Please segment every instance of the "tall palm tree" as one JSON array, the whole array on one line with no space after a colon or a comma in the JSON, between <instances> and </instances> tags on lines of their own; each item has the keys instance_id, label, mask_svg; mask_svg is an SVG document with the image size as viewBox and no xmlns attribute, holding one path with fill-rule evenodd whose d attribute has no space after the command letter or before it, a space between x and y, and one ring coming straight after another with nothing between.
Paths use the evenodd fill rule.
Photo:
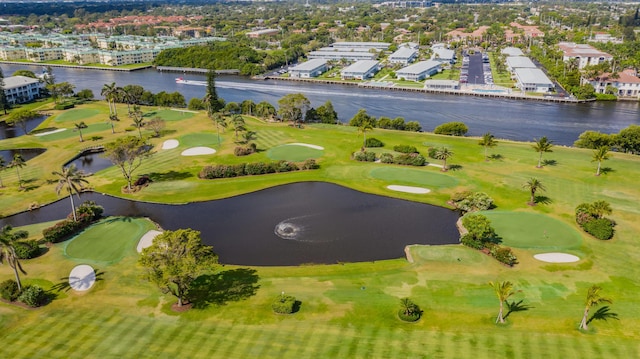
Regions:
<instances>
[{"instance_id":1,"label":"tall palm tree","mask_svg":"<svg viewBox=\"0 0 640 359\"><path fill-rule=\"evenodd\" d=\"M80 142L83 142L82 129L84 129L88 127L83 120L79 123L75 123L74 125L76 129L79 133L80 138Z\"/></svg>"},{"instance_id":2,"label":"tall palm tree","mask_svg":"<svg viewBox=\"0 0 640 359\"><path fill-rule=\"evenodd\" d=\"M612 209L608 201L600 200L592 203L591 203L589 207L591 214L597 218L602 218L605 216L603 215L608 215L612 213Z\"/></svg>"},{"instance_id":3,"label":"tall palm tree","mask_svg":"<svg viewBox=\"0 0 640 359\"><path fill-rule=\"evenodd\" d=\"M582 320L580 324L579 328L584 330L588 330L588 319L589 310L593 307L600 304L605 303L612 303L611 299L601 296L600 291L603 289L595 284L588 289L587 296L585 302L585 308Z\"/></svg>"},{"instance_id":4,"label":"tall palm tree","mask_svg":"<svg viewBox=\"0 0 640 359\"><path fill-rule=\"evenodd\" d=\"M14 239L10 232L11 232L12 227L8 225L4 226L0 232L0 264L2 264L6 261L11 268L13 269L17 284L18 284L18 290L22 292L22 288L19 273L27 274L22 267L17 256L14 245Z\"/></svg>"},{"instance_id":5,"label":"tall palm tree","mask_svg":"<svg viewBox=\"0 0 640 359\"><path fill-rule=\"evenodd\" d=\"M6 160L2 157L0 157L0 173L5 170L6 166ZM0 188L4 188L4 186L1 176L0 179Z\"/></svg>"},{"instance_id":6,"label":"tall palm tree","mask_svg":"<svg viewBox=\"0 0 640 359\"><path fill-rule=\"evenodd\" d=\"M361 132L363 135L363 142L362 151L364 151L366 147L366 132L371 130L374 128L373 127L371 123L367 121L363 121L358 128L358 132Z\"/></svg>"},{"instance_id":7,"label":"tall palm tree","mask_svg":"<svg viewBox=\"0 0 640 359\"><path fill-rule=\"evenodd\" d=\"M490 132L486 132L481 139L478 144L484 147L484 153L485 161L488 161L488 157L487 152L488 148L489 148L497 146L497 142L495 139L494 134L493 136Z\"/></svg>"},{"instance_id":8,"label":"tall palm tree","mask_svg":"<svg viewBox=\"0 0 640 359\"><path fill-rule=\"evenodd\" d=\"M244 118L241 115L237 114L232 117L232 124L234 129L235 135L235 140L238 141L238 133L246 130Z\"/></svg>"},{"instance_id":9,"label":"tall palm tree","mask_svg":"<svg viewBox=\"0 0 640 359\"><path fill-rule=\"evenodd\" d=\"M499 311L498 315L496 319L496 323L503 323L505 322L503 314L504 304L510 297L516 293L513 289L513 284L509 281L502 282L490 282L488 283L494 290L499 300Z\"/></svg>"},{"instance_id":10,"label":"tall palm tree","mask_svg":"<svg viewBox=\"0 0 640 359\"><path fill-rule=\"evenodd\" d=\"M543 191L547 189L544 186L541 181L536 178L530 178L523 186L523 188L528 189L530 192L530 200L528 203L529 205L534 206L536 202L535 201L535 195L538 190L542 190Z\"/></svg>"},{"instance_id":11,"label":"tall palm tree","mask_svg":"<svg viewBox=\"0 0 640 359\"><path fill-rule=\"evenodd\" d=\"M79 192L84 188L84 184L88 184L88 182L85 178L85 172L76 168L75 164L72 164L67 167L63 167L61 171L55 171L51 174L58 176L58 183L55 189L57 194L59 195L62 189L66 187L67 192L69 193L74 221L77 221L76 211L73 199L74 192L79 197Z\"/></svg>"},{"instance_id":12,"label":"tall palm tree","mask_svg":"<svg viewBox=\"0 0 640 359\"><path fill-rule=\"evenodd\" d=\"M531 146L535 151L539 153L539 159L538 163L537 168L541 168L542 166L542 156L544 152L554 152L550 149L553 147L552 141L548 140L549 139L545 136L544 136L539 139L535 139L535 143Z\"/></svg>"},{"instance_id":13,"label":"tall palm tree","mask_svg":"<svg viewBox=\"0 0 640 359\"><path fill-rule=\"evenodd\" d=\"M118 114L110 114L109 117L109 121L111 125L112 133L113 134L115 134L114 122L120 121L117 115Z\"/></svg>"},{"instance_id":14,"label":"tall palm tree","mask_svg":"<svg viewBox=\"0 0 640 359\"><path fill-rule=\"evenodd\" d=\"M133 120L134 128L135 126L138 130L139 134L139 138L142 139L141 133L141 129L144 125L144 120L143 113L138 105L134 105L133 110L131 113Z\"/></svg>"},{"instance_id":15,"label":"tall palm tree","mask_svg":"<svg viewBox=\"0 0 640 359\"><path fill-rule=\"evenodd\" d=\"M602 161L608 160L610 156L609 153L609 147L607 146L602 146L593 151L592 162L597 162L597 170L595 175L598 176L600 175Z\"/></svg>"},{"instance_id":16,"label":"tall palm tree","mask_svg":"<svg viewBox=\"0 0 640 359\"><path fill-rule=\"evenodd\" d=\"M220 134L220 130L221 128L225 128L227 127L227 123L225 119L225 118L221 112L216 112L212 114L211 114L210 118L212 119L216 127L217 131L218 145L222 144L221 143Z\"/></svg>"},{"instance_id":17,"label":"tall palm tree","mask_svg":"<svg viewBox=\"0 0 640 359\"><path fill-rule=\"evenodd\" d=\"M105 84L102 89L101 94L108 101L110 114L117 115L116 102L117 97L122 91L121 87L117 87L115 81L111 84Z\"/></svg>"},{"instance_id":18,"label":"tall palm tree","mask_svg":"<svg viewBox=\"0 0 640 359\"><path fill-rule=\"evenodd\" d=\"M19 169L26 166L26 161L25 163L24 159L21 154L15 152L13 160L10 163L8 167L17 169L16 170L17 176L18 176L19 188L23 190L22 182Z\"/></svg>"},{"instance_id":19,"label":"tall palm tree","mask_svg":"<svg viewBox=\"0 0 640 359\"><path fill-rule=\"evenodd\" d=\"M437 150L435 154L435 158L438 159L443 160L443 164L442 171L445 172L448 170L447 164L447 160L451 157L452 157L454 153L446 147L442 147Z\"/></svg>"}]
</instances>

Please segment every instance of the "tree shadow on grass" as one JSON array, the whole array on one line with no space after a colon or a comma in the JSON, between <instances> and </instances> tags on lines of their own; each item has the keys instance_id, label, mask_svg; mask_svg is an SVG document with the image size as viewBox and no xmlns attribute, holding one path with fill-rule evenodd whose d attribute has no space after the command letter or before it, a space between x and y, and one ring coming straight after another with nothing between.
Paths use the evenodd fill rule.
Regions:
<instances>
[{"instance_id":1,"label":"tree shadow on grass","mask_svg":"<svg viewBox=\"0 0 640 359\"><path fill-rule=\"evenodd\" d=\"M523 303L524 299L517 302L515 300L512 302L506 301L506 303L508 310L506 314L503 318L503 319L507 319L511 313L517 312L526 311L534 307L531 306Z\"/></svg>"},{"instance_id":2,"label":"tree shadow on grass","mask_svg":"<svg viewBox=\"0 0 640 359\"><path fill-rule=\"evenodd\" d=\"M542 163L543 166L557 166L558 164L559 163L555 160L551 159L552 160L543 160Z\"/></svg>"},{"instance_id":3,"label":"tree shadow on grass","mask_svg":"<svg viewBox=\"0 0 640 359\"><path fill-rule=\"evenodd\" d=\"M228 302L243 300L255 295L260 286L258 284L259 277L254 269L240 268L239 269L229 270L214 274L203 275L197 278L193 283L189 292L189 298L194 308L203 309L212 304L217 305L223 305Z\"/></svg>"},{"instance_id":4,"label":"tree shadow on grass","mask_svg":"<svg viewBox=\"0 0 640 359\"><path fill-rule=\"evenodd\" d=\"M493 154L488 157L491 160L500 161L504 160L504 156L500 154Z\"/></svg>"},{"instance_id":5,"label":"tree shadow on grass","mask_svg":"<svg viewBox=\"0 0 640 359\"><path fill-rule=\"evenodd\" d=\"M448 170L454 171L458 171L463 169L463 166L458 164L448 165Z\"/></svg>"},{"instance_id":6,"label":"tree shadow on grass","mask_svg":"<svg viewBox=\"0 0 640 359\"><path fill-rule=\"evenodd\" d=\"M600 169L600 174L607 175L607 174L615 172L615 170L609 167L604 167Z\"/></svg>"},{"instance_id":7,"label":"tree shadow on grass","mask_svg":"<svg viewBox=\"0 0 640 359\"><path fill-rule=\"evenodd\" d=\"M154 172L148 174L148 177L154 182L170 181L177 180L181 180L193 177L193 174L188 172L180 172L172 170L164 173Z\"/></svg>"},{"instance_id":8,"label":"tree shadow on grass","mask_svg":"<svg viewBox=\"0 0 640 359\"><path fill-rule=\"evenodd\" d=\"M63 291L66 292L72 289L69 281L70 277L64 277L60 278L61 282L54 284L51 288L51 293L57 297L52 291L61 292ZM103 279L104 271L101 271L97 268L94 269L95 276L95 280L96 282L104 280Z\"/></svg>"},{"instance_id":9,"label":"tree shadow on grass","mask_svg":"<svg viewBox=\"0 0 640 359\"><path fill-rule=\"evenodd\" d=\"M540 195L536 196L535 197L535 204L545 204L547 205L553 203L553 200L550 198L546 196Z\"/></svg>"}]
</instances>

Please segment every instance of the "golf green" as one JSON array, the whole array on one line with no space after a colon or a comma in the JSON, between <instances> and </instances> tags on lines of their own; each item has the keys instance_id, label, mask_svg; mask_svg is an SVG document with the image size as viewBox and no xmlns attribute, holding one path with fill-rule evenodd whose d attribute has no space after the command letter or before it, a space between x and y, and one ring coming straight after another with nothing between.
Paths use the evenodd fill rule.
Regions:
<instances>
[{"instance_id":1,"label":"golf green","mask_svg":"<svg viewBox=\"0 0 640 359\"><path fill-rule=\"evenodd\" d=\"M495 211L484 211L480 213L486 216L497 233L502 239L504 245L520 248L554 250L578 248L582 242L581 235L567 224L543 214L523 212Z\"/></svg>"},{"instance_id":2,"label":"golf green","mask_svg":"<svg viewBox=\"0 0 640 359\"><path fill-rule=\"evenodd\" d=\"M188 119L193 117L194 113L190 111L163 109L165 110L160 110L148 112L144 114L144 118L151 119L155 117L159 117L166 121L178 121Z\"/></svg>"},{"instance_id":3,"label":"golf green","mask_svg":"<svg viewBox=\"0 0 640 359\"><path fill-rule=\"evenodd\" d=\"M91 226L67 242L64 251L65 255L73 259L100 262L115 263L122 259L125 255L135 252L137 243L142 236L148 231L155 228L152 222L143 218L117 217L110 217L99 222Z\"/></svg>"},{"instance_id":4,"label":"golf green","mask_svg":"<svg viewBox=\"0 0 640 359\"><path fill-rule=\"evenodd\" d=\"M281 160L292 161L296 162L303 161L309 159L313 159L321 157L324 151L301 145L282 145L268 150L267 155L270 158L274 160Z\"/></svg>"},{"instance_id":5,"label":"golf green","mask_svg":"<svg viewBox=\"0 0 640 359\"><path fill-rule=\"evenodd\" d=\"M192 133L194 134L189 134L181 137L179 141L180 145L184 147L207 146L214 146L219 144L217 134L213 133Z\"/></svg>"},{"instance_id":6,"label":"golf green","mask_svg":"<svg viewBox=\"0 0 640 359\"><path fill-rule=\"evenodd\" d=\"M402 183L426 186L430 189L454 187L458 182L456 178L446 175L429 171L410 168L399 168L395 166L388 166L382 165L383 167L372 169L369 174L372 177L378 179L395 183Z\"/></svg>"},{"instance_id":7,"label":"golf green","mask_svg":"<svg viewBox=\"0 0 640 359\"><path fill-rule=\"evenodd\" d=\"M45 141L55 141L75 137L79 138L79 134L77 130L73 127L65 131L57 132L42 136L40 137ZM106 123L95 123L88 125L88 127L82 130L82 134L85 142L91 139L93 133L109 130L111 128L109 123Z\"/></svg>"},{"instance_id":8,"label":"golf green","mask_svg":"<svg viewBox=\"0 0 640 359\"><path fill-rule=\"evenodd\" d=\"M95 109L73 109L65 112L59 115L54 121L58 123L67 122L73 122L86 120L87 118L92 117L100 113L100 111ZM105 120L109 117L105 116Z\"/></svg>"}]
</instances>

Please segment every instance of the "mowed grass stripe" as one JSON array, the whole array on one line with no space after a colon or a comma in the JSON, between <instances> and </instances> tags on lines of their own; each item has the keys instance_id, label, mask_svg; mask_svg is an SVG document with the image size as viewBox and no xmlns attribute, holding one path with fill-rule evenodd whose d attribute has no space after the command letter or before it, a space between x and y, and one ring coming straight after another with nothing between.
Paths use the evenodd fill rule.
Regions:
<instances>
[{"instance_id":1,"label":"mowed grass stripe","mask_svg":"<svg viewBox=\"0 0 640 359\"><path fill-rule=\"evenodd\" d=\"M188 357L195 357L202 351L205 346L205 343L207 343L207 339L211 339L213 334L211 328L205 328L203 323L199 321L189 332L189 336L187 340L187 345L184 346L185 352L184 350L183 356ZM212 330L215 331L215 326Z\"/></svg>"},{"instance_id":2,"label":"mowed grass stripe","mask_svg":"<svg viewBox=\"0 0 640 359\"><path fill-rule=\"evenodd\" d=\"M97 311L93 311L87 316L83 317L79 325L75 330L76 335L67 340L67 344L69 348L69 353L76 357L86 357L86 355L81 355L80 353L82 349L90 349L93 345L90 343L96 343L97 339L94 334L101 324L96 320L100 317Z\"/></svg>"},{"instance_id":3,"label":"mowed grass stripe","mask_svg":"<svg viewBox=\"0 0 640 359\"><path fill-rule=\"evenodd\" d=\"M283 132L279 131L262 130L258 132L257 137L256 144L257 142L258 147L267 149L281 144L290 137Z\"/></svg>"},{"instance_id":4,"label":"mowed grass stripe","mask_svg":"<svg viewBox=\"0 0 640 359\"><path fill-rule=\"evenodd\" d=\"M95 346L96 353L106 353L106 355L111 356L124 355L129 348L125 348L121 345L125 335L123 334L129 335L130 331L141 322L134 318L128 316L122 315L113 322L103 326L96 333L97 337L101 338L96 347Z\"/></svg>"},{"instance_id":5,"label":"mowed grass stripe","mask_svg":"<svg viewBox=\"0 0 640 359\"><path fill-rule=\"evenodd\" d=\"M29 326L20 327L20 331L15 328L12 332L16 333L18 338L15 343L15 348L32 348L28 351L23 350L18 354L27 357L34 357L43 353L42 349L47 347L52 344L56 344L61 338L66 339L68 324L67 320L62 316L54 315L50 317L44 316L35 329ZM6 346L0 346L3 350Z\"/></svg>"}]
</instances>

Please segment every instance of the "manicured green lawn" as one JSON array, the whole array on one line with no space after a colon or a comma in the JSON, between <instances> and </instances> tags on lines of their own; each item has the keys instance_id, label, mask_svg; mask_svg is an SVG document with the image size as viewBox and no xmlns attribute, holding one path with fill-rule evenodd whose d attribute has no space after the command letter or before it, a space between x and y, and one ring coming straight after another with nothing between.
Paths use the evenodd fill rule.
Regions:
<instances>
[{"instance_id":1,"label":"manicured green lawn","mask_svg":"<svg viewBox=\"0 0 640 359\"><path fill-rule=\"evenodd\" d=\"M283 145L267 150L267 155L270 159L275 160L281 160L292 161L296 162L303 161L307 159L315 159L319 158L323 155L323 151L316 149L304 146L294 145Z\"/></svg>"},{"instance_id":2,"label":"manicured green lawn","mask_svg":"<svg viewBox=\"0 0 640 359\"><path fill-rule=\"evenodd\" d=\"M155 227L149 220L141 218L117 217L111 217L97 223L86 229L76 236L64 244L64 252L66 256L77 261L103 262L110 263L116 262L122 259L125 255L130 254L135 250L138 242L145 233Z\"/></svg>"},{"instance_id":3,"label":"manicured green lawn","mask_svg":"<svg viewBox=\"0 0 640 359\"><path fill-rule=\"evenodd\" d=\"M566 249L574 249L579 248L582 242L582 236L578 231L567 224L563 222L545 215L536 213L504 211L486 211L481 213L488 217L496 231L505 245L520 248L557 250Z\"/></svg>"},{"instance_id":4,"label":"manicured green lawn","mask_svg":"<svg viewBox=\"0 0 640 359\"><path fill-rule=\"evenodd\" d=\"M83 121L100 113L100 111L95 109L79 108L76 108L67 110L55 118L55 123L78 122Z\"/></svg>"},{"instance_id":5,"label":"manicured green lawn","mask_svg":"<svg viewBox=\"0 0 640 359\"><path fill-rule=\"evenodd\" d=\"M182 147L210 146L218 146L218 139L217 134L213 133L194 133L183 136L179 139L180 145ZM224 139L221 135L221 141Z\"/></svg>"},{"instance_id":6,"label":"manicured green lawn","mask_svg":"<svg viewBox=\"0 0 640 359\"><path fill-rule=\"evenodd\" d=\"M86 144L86 146L91 146L92 141L89 139L93 136L91 135L108 130L111 128L109 123L101 122L103 123L97 123L89 124L86 129L82 129L82 134ZM73 138L77 138L79 142L79 134L75 127L68 127L65 131L57 132L41 136L40 137L45 141L56 141L64 139Z\"/></svg>"},{"instance_id":7,"label":"manicured green lawn","mask_svg":"<svg viewBox=\"0 0 640 359\"><path fill-rule=\"evenodd\" d=\"M155 117L159 117L167 121L179 121L192 118L194 115L194 113L187 110L183 111L179 110L164 109L162 110L154 110L144 113L144 118L151 119Z\"/></svg>"},{"instance_id":8,"label":"manicured green lawn","mask_svg":"<svg viewBox=\"0 0 640 359\"><path fill-rule=\"evenodd\" d=\"M454 187L458 182L455 177L443 174L437 173L438 169L434 167L421 169L415 169L408 167L395 166L393 167L382 165L380 167L372 169L369 173L371 177L389 182L395 184L409 184L426 186L430 189L436 189L441 188Z\"/></svg>"}]
</instances>

